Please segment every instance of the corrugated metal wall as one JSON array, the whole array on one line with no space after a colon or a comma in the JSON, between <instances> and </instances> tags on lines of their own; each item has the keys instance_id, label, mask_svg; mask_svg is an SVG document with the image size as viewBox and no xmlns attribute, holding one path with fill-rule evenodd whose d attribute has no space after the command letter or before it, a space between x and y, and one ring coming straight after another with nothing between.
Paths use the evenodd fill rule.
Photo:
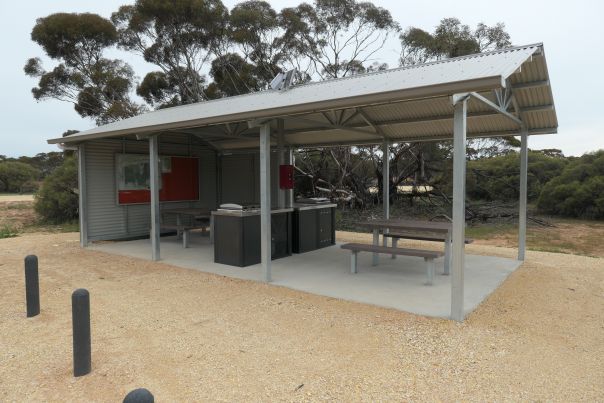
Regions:
<instances>
[{"instance_id":1,"label":"corrugated metal wall","mask_svg":"<svg viewBox=\"0 0 604 403\"><path fill-rule=\"evenodd\" d=\"M259 153L253 153L238 153L220 156L219 163L221 171L220 186L220 203L255 204L260 204L260 194ZM273 152L271 155L271 204L276 207L278 203L278 191L279 187L278 180L278 173L279 162L277 153Z\"/></svg>"},{"instance_id":2,"label":"corrugated metal wall","mask_svg":"<svg viewBox=\"0 0 604 403\"><path fill-rule=\"evenodd\" d=\"M118 140L100 140L86 143L86 169L88 236L90 240L99 240L120 239L148 235L150 223L150 208L148 204L118 206L117 199L115 162L115 154L120 153L148 153L148 141ZM169 141L160 139L160 154L174 156L190 156L199 157L200 202L164 202L161 206L180 207L207 207L213 209L217 204L217 159L215 151L204 146L198 142L192 140L186 135L179 136L171 135Z\"/></svg>"}]
</instances>

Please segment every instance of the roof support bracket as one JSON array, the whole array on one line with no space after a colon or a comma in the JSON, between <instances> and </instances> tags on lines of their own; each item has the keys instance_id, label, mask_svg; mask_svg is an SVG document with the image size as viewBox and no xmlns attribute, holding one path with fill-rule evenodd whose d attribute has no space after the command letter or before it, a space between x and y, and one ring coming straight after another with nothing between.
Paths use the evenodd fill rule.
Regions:
<instances>
[{"instance_id":1,"label":"roof support bracket","mask_svg":"<svg viewBox=\"0 0 604 403\"><path fill-rule=\"evenodd\" d=\"M510 113L502 107L494 103L480 94L474 92L470 92L469 96L480 101L494 110L521 126L524 123L519 118L514 115Z\"/></svg>"},{"instance_id":2,"label":"roof support bracket","mask_svg":"<svg viewBox=\"0 0 604 403\"><path fill-rule=\"evenodd\" d=\"M289 119L301 121L316 124L321 126L317 127L312 130L333 129L347 131L382 137L384 137L372 131L371 132L350 126L340 125L324 122L315 121L315 120L299 116L290 116Z\"/></svg>"},{"instance_id":3,"label":"roof support bracket","mask_svg":"<svg viewBox=\"0 0 604 403\"><path fill-rule=\"evenodd\" d=\"M470 93L461 93L457 94L453 94L451 97L451 101L452 105L456 105L461 102L466 100L470 97Z\"/></svg>"},{"instance_id":4,"label":"roof support bracket","mask_svg":"<svg viewBox=\"0 0 604 403\"><path fill-rule=\"evenodd\" d=\"M387 139L386 135L381 128L371 121L364 110L360 108L356 108L359 114L368 125L373 129L376 134L378 134L385 139Z\"/></svg>"},{"instance_id":5,"label":"roof support bracket","mask_svg":"<svg viewBox=\"0 0 604 403\"><path fill-rule=\"evenodd\" d=\"M270 123L272 119L268 118L270 119L259 119L251 120L247 121L249 129L261 127L265 125L266 124L270 124Z\"/></svg>"}]
</instances>

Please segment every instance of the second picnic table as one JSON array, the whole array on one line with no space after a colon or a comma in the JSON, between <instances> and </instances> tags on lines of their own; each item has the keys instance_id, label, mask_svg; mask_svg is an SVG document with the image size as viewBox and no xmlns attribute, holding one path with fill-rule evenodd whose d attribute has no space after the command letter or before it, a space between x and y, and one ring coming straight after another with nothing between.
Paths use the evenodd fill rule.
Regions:
<instances>
[{"instance_id":1,"label":"second picnic table","mask_svg":"<svg viewBox=\"0 0 604 403\"><path fill-rule=\"evenodd\" d=\"M444 274L449 274L451 257L451 239L452 224L445 222L439 222L396 219L377 219L362 222L358 225L371 229L373 233L373 245L379 245L379 237L380 233L384 234L401 232L425 233L436 234L443 237L445 246L444 269ZM379 257L377 253L373 253L373 266L377 265ZM383 245L387 246L387 237L383 236ZM393 246L395 246L395 242L393 237Z\"/></svg>"},{"instance_id":2,"label":"second picnic table","mask_svg":"<svg viewBox=\"0 0 604 403\"><path fill-rule=\"evenodd\" d=\"M210 220L210 238L212 235L212 225L211 220L212 218L209 209L205 208L191 208L183 207L181 208L166 208L161 210L161 214L168 214L176 216L176 224L178 228L183 227L182 221L183 221L182 217L188 216L193 217L195 220L204 219ZM179 229L176 236L180 238L181 231Z\"/></svg>"}]
</instances>

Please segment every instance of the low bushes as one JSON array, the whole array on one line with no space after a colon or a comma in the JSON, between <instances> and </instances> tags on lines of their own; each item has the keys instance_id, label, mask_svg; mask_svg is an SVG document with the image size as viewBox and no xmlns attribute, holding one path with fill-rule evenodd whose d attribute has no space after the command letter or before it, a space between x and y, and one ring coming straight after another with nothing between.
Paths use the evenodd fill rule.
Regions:
<instances>
[{"instance_id":1,"label":"low bushes","mask_svg":"<svg viewBox=\"0 0 604 403\"><path fill-rule=\"evenodd\" d=\"M56 224L72 221L78 217L78 192L77 169L77 162L75 157L71 156L65 158L62 164L49 175L44 180L35 198L34 206L35 212L46 222Z\"/></svg>"}]
</instances>

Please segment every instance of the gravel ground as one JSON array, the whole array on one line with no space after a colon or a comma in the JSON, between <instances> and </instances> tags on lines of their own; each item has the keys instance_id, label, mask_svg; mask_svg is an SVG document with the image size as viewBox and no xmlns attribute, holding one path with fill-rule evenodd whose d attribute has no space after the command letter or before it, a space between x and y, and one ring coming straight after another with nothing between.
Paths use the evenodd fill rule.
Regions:
<instances>
[{"instance_id":1,"label":"gravel ground","mask_svg":"<svg viewBox=\"0 0 604 403\"><path fill-rule=\"evenodd\" d=\"M604 401L604 259L542 252L528 252L528 260L462 324L308 294L279 287L223 277L161 264L79 249L77 233L43 235L33 233L0 241L0 364L0 402L45 401L120 401L131 388L146 387L154 393L157 401L404 401L494 401L540 400L545 401ZM78 286L90 289L92 311L93 373L80 378L72 378L70 294ZM39 255L42 311L38 318L24 318L23 257L31 252ZM481 245L469 245L468 252L513 257L515 250ZM366 235L339 234L341 239L358 238L368 239Z\"/></svg>"}]
</instances>

